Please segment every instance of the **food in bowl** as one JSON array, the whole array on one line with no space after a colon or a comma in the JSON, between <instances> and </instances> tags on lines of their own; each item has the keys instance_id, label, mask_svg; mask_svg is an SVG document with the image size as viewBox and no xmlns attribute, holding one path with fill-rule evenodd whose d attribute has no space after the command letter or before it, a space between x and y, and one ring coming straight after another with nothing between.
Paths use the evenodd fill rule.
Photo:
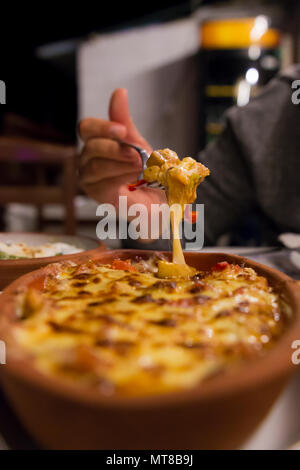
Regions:
<instances>
[{"instance_id":1,"label":"food in bowl","mask_svg":"<svg viewBox=\"0 0 300 470\"><path fill-rule=\"evenodd\" d=\"M33 246L26 244L28 243L15 242L5 241L7 242L0 241L0 260L11 260L31 258L38 258L64 255L80 253L84 250L75 246L71 244L62 242L50 242L39 245Z\"/></svg>"},{"instance_id":2,"label":"food in bowl","mask_svg":"<svg viewBox=\"0 0 300 470\"><path fill-rule=\"evenodd\" d=\"M25 335L29 334L29 319L21 318L24 299L29 292L42 298L47 297L48 282L57 278L59 283L68 264L53 264L21 277L6 288L0 298L0 337L7 345L7 362L0 372L1 385L23 425L44 448L63 449L226 449L239 448L262 421L282 391L289 378L297 370L291 361L291 343L300 336L300 291L297 283L281 272L239 256L220 253L185 253L187 263L201 272L208 273L220 262L252 268L260 277L266 278L279 305L280 312L278 337L274 334L268 344L263 342L261 350L247 356L237 356L215 372L193 385L172 388L169 393L156 392L130 395L120 391L109 383L85 380L81 372L71 376L65 375L38 361L39 346L36 339L34 351L26 344ZM83 264L82 255L77 255L77 274L90 274L86 279L88 286L92 283L93 275L87 271L94 266L112 266L116 259L140 264L155 277L155 282L177 282L175 278L158 279L156 269L146 260L155 253L144 250L96 251L91 257L93 261L89 266ZM74 336L68 337L65 343L61 331L61 352L80 350L82 335L74 331ZM73 298L75 317L91 328L86 337L88 343L95 324L95 319L90 323L88 312L82 311L81 318L76 312L80 311L79 305ZM42 329L43 318L39 317L41 328L38 333L46 337L52 333L46 324ZM37 301L36 318L32 312L31 321L37 323L40 307ZM53 304L61 311L62 323L64 306L55 300ZM116 269L114 273L125 276L134 272L124 270L120 272ZM148 333L148 323L145 317L145 327L141 334ZM153 298L169 297L161 293L153 294ZM80 356L81 364L86 364L87 356ZM73 292L65 301L72 305ZM252 312L248 317L245 311L245 321L252 321ZM58 341L56 336L52 350L57 350ZM117 321L121 318L115 307L114 313ZM170 260L169 253L159 253L159 260L163 254ZM194 310L187 307L182 313L190 313ZM103 313L99 304L97 308L99 317ZM177 327L164 327L174 333ZM147 315L152 317L150 301ZM40 342L41 357L45 344ZM113 327L107 318L108 331ZM89 287L81 286L81 291L89 290ZM47 338L46 346L50 352L50 344ZM66 273L66 284L71 283ZM73 282L84 282L84 277ZM46 301L51 304L51 295ZM71 312L70 306L65 319ZM268 318L272 319L271 309Z\"/></svg>"},{"instance_id":3,"label":"food in bowl","mask_svg":"<svg viewBox=\"0 0 300 470\"><path fill-rule=\"evenodd\" d=\"M67 260L82 259L93 256L100 251L105 250L105 245L96 240L84 236L58 235L44 233L16 232L4 232L0 234L0 243L2 254L0 257L0 291L16 279L24 274L28 273L54 262L59 262Z\"/></svg>"},{"instance_id":4,"label":"food in bowl","mask_svg":"<svg viewBox=\"0 0 300 470\"><path fill-rule=\"evenodd\" d=\"M284 330L287 318L281 306L279 297L269 284L266 278L257 274L254 269L227 262L220 262L203 272L193 268L193 275L189 278L175 277L162 279L158 277L158 264L165 258L161 255L148 258L115 259L106 264L93 261L82 264L67 263L54 265L47 276L34 281L17 294L18 315L12 329L14 338L20 348L30 356L32 365L43 374L74 384L79 387L97 390L100 395L133 396L149 396L190 389L202 382L206 382L217 375L235 370L239 365L265 355L274 345Z\"/></svg>"},{"instance_id":5,"label":"food in bowl","mask_svg":"<svg viewBox=\"0 0 300 470\"><path fill-rule=\"evenodd\" d=\"M166 188L169 205L176 203L182 205L194 202L196 198L196 190L198 186L210 172L204 165L190 157L186 157L181 160L175 152L167 148L166 149L153 151L146 163L147 167L142 175L147 182L153 182L158 181Z\"/></svg>"}]
</instances>

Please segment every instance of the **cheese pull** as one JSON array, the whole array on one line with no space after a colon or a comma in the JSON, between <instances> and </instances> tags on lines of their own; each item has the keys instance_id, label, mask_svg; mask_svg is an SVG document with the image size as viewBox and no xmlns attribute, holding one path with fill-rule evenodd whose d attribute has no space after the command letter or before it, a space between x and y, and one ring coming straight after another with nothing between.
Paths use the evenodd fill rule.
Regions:
<instances>
[{"instance_id":1,"label":"cheese pull","mask_svg":"<svg viewBox=\"0 0 300 470\"><path fill-rule=\"evenodd\" d=\"M185 260L182 248L180 237L180 223L182 219L182 207L178 204L173 204L170 209L170 213L172 229L173 239L173 255L172 259L173 263L180 265L185 265Z\"/></svg>"},{"instance_id":2,"label":"cheese pull","mask_svg":"<svg viewBox=\"0 0 300 470\"><path fill-rule=\"evenodd\" d=\"M198 186L209 174L209 170L202 164L189 157L186 157L180 160L175 152L168 149L153 151L147 162L147 167L143 174L144 180L150 183L156 181L166 188L166 194L168 203L170 207L170 215L172 228L173 244L173 255L172 259L173 263L162 264L161 269L159 272L160 277L172 277L176 276L183 277L190 277L190 268L186 265L181 243L179 230L181 221L184 214L184 205L193 203L196 198L196 190Z\"/></svg>"}]
</instances>

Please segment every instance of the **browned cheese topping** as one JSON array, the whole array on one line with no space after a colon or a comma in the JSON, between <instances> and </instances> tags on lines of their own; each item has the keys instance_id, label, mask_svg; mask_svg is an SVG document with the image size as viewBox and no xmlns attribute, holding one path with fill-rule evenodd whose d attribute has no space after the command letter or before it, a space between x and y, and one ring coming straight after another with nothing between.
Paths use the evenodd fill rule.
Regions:
<instances>
[{"instance_id":1,"label":"browned cheese topping","mask_svg":"<svg viewBox=\"0 0 300 470\"><path fill-rule=\"evenodd\" d=\"M210 272L196 272L192 278L158 279L157 274L158 259L140 260L116 260L110 265L102 265L91 262L83 265L62 264L55 275L48 275L42 289L34 285L18 296L19 312L14 333L17 341L32 358L35 365L41 372L83 387L97 388L100 394L113 395L151 395L190 388L217 374L232 370L253 358L263 355L272 347L284 328L285 317L282 313L277 295L273 292L266 279L257 275L253 269L219 262Z\"/></svg>"}]
</instances>

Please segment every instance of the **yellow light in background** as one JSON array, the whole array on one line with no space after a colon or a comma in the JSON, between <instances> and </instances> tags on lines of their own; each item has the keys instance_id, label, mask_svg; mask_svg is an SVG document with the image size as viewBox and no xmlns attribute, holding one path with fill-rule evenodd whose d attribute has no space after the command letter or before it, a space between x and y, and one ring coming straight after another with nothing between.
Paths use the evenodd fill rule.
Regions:
<instances>
[{"instance_id":1,"label":"yellow light in background","mask_svg":"<svg viewBox=\"0 0 300 470\"><path fill-rule=\"evenodd\" d=\"M252 45L269 48L276 47L280 45L280 34L278 30L269 27L268 18L263 15L260 15L255 18L240 18L217 20L213 20L205 22L200 30L202 48L207 49L224 49L245 48L249 49Z\"/></svg>"}]
</instances>

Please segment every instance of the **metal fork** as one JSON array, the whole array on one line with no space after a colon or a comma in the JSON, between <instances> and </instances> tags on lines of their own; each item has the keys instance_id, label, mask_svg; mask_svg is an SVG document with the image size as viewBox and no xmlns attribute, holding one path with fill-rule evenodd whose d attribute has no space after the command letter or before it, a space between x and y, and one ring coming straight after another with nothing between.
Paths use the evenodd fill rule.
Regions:
<instances>
[{"instance_id":1,"label":"metal fork","mask_svg":"<svg viewBox=\"0 0 300 470\"><path fill-rule=\"evenodd\" d=\"M115 139L119 144L124 145L125 145L132 148L137 151L140 156L142 163L142 170L138 178L138 182L139 181L143 179L143 173L146 168L146 163L149 157L150 156L146 150L134 144L125 141L121 139ZM144 186L152 188L160 189L164 190L166 188L157 181L155 181L150 183L146 182Z\"/></svg>"}]
</instances>

